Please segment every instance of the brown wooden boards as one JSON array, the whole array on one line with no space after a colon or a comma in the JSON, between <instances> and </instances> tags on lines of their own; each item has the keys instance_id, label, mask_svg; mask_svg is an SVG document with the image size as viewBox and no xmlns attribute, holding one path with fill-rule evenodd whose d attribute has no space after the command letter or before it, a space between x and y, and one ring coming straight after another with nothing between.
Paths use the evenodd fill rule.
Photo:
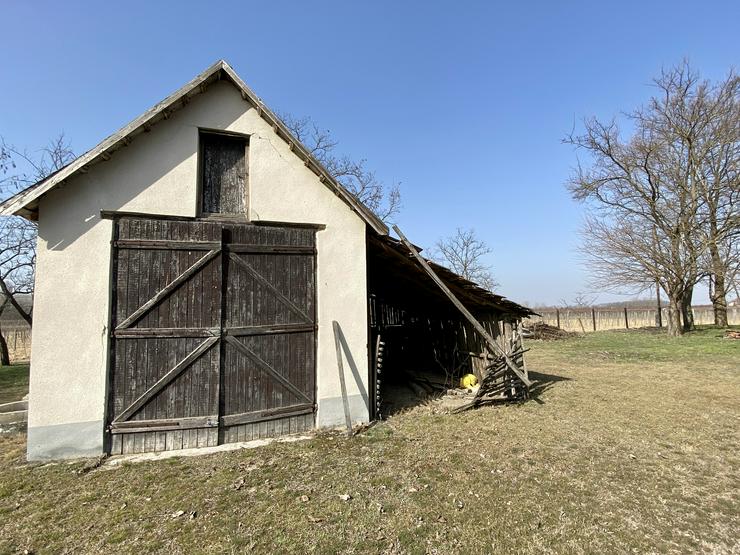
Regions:
<instances>
[{"instance_id":1,"label":"brown wooden boards","mask_svg":"<svg viewBox=\"0 0 740 555\"><path fill-rule=\"evenodd\" d=\"M114 454L205 446L304 431L314 426L315 396L315 236L311 229L124 217L116 220L114 248L111 366L107 420L111 434L110 451Z\"/></svg>"},{"instance_id":2,"label":"brown wooden boards","mask_svg":"<svg viewBox=\"0 0 740 555\"><path fill-rule=\"evenodd\" d=\"M285 420L291 418L291 433L313 428L313 407L315 403L315 341L316 337L315 298L315 232L310 229L245 226L230 226L225 265L227 277L224 295L225 304L222 378L223 382L222 441L229 442L284 433Z\"/></svg>"},{"instance_id":3,"label":"brown wooden boards","mask_svg":"<svg viewBox=\"0 0 740 555\"><path fill-rule=\"evenodd\" d=\"M247 143L246 138L221 134L201 132L200 136L202 156L201 171L201 211L206 214L246 214L247 184Z\"/></svg>"}]
</instances>

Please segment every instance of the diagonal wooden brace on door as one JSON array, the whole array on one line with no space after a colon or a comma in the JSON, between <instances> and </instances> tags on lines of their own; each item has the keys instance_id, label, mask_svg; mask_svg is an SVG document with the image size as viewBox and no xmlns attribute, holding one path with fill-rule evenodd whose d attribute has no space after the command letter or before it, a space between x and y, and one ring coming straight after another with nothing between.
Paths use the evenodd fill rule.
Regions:
<instances>
[{"instance_id":1,"label":"diagonal wooden brace on door","mask_svg":"<svg viewBox=\"0 0 740 555\"><path fill-rule=\"evenodd\" d=\"M282 304L286 306L304 320L305 322L310 323L312 320L306 315L304 311L300 308L291 300L280 291L268 280L260 274L250 265L236 254L230 252L229 258L250 274L258 283L272 292Z\"/></svg>"},{"instance_id":2,"label":"diagonal wooden brace on door","mask_svg":"<svg viewBox=\"0 0 740 555\"><path fill-rule=\"evenodd\" d=\"M221 338L217 337L212 337L207 339L203 342L194 350L172 368L128 407L117 417L113 421L113 423L123 422L132 416L176 378L188 367L213 346Z\"/></svg>"},{"instance_id":3,"label":"diagonal wooden brace on door","mask_svg":"<svg viewBox=\"0 0 740 555\"><path fill-rule=\"evenodd\" d=\"M531 387L532 383L511 358L477 320L457 298L414 247L407 239L395 224L393 229L404 244L426 272L457 308L473 326L480 336L487 342L491 349L504 359L506 364L527 387Z\"/></svg>"},{"instance_id":4,"label":"diagonal wooden brace on door","mask_svg":"<svg viewBox=\"0 0 740 555\"><path fill-rule=\"evenodd\" d=\"M255 363L258 367L269 375L284 387L297 396L309 403L313 402L307 395L291 383L271 366L240 341L232 336L224 336L224 341L236 349Z\"/></svg>"},{"instance_id":5,"label":"diagonal wooden brace on door","mask_svg":"<svg viewBox=\"0 0 740 555\"><path fill-rule=\"evenodd\" d=\"M210 261L220 254L221 248L211 250L168 284L154 296L142 305L115 328L121 330L129 327L135 323L188 279L194 275Z\"/></svg>"}]
</instances>

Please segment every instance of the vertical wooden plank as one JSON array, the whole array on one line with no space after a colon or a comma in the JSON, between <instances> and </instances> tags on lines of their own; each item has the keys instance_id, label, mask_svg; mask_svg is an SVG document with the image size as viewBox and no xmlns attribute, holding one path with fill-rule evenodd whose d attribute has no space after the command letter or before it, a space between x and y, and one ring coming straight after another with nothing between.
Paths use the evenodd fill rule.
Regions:
<instances>
[{"instance_id":1,"label":"vertical wooden plank","mask_svg":"<svg viewBox=\"0 0 740 555\"><path fill-rule=\"evenodd\" d=\"M122 438L123 444L122 453L125 454L134 453L134 446L135 442L134 434L122 434Z\"/></svg>"},{"instance_id":2,"label":"vertical wooden plank","mask_svg":"<svg viewBox=\"0 0 740 555\"><path fill-rule=\"evenodd\" d=\"M158 452L167 450L166 440L167 438L167 432L158 432L155 435L154 450Z\"/></svg>"},{"instance_id":3,"label":"vertical wooden plank","mask_svg":"<svg viewBox=\"0 0 740 555\"><path fill-rule=\"evenodd\" d=\"M189 449L193 448L197 446L197 430L187 429L189 430L183 430L183 449Z\"/></svg>"},{"instance_id":4,"label":"vertical wooden plank","mask_svg":"<svg viewBox=\"0 0 740 555\"><path fill-rule=\"evenodd\" d=\"M155 438L156 432L146 432L142 434L142 452L153 452L155 449Z\"/></svg>"},{"instance_id":5,"label":"vertical wooden plank","mask_svg":"<svg viewBox=\"0 0 740 555\"><path fill-rule=\"evenodd\" d=\"M118 455L122 454L122 438L120 434L113 434L111 440L111 455Z\"/></svg>"}]
</instances>

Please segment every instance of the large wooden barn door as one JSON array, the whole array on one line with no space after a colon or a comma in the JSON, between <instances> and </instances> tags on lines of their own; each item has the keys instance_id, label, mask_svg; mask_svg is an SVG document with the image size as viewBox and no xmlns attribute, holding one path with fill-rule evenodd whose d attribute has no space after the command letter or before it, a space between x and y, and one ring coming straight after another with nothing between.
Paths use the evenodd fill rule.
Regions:
<instances>
[{"instance_id":1,"label":"large wooden barn door","mask_svg":"<svg viewBox=\"0 0 740 555\"><path fill-rule=\"evenodd\" d=\"M305 229L239 226L231 228L228 249L224 324L222 441L231 442L304 431L313 427L315 402L315 258L314 231Z\"/></svg>"},{"instance_id":2,"label":"large wooden barn door","mask_svg":"<svg viewBox=\"0 0 740 555\"><path fill-rule=\"evenodd\" d=\"M315 277L314 232L304 229L130 218L118 219L115 232L111 364L108 417L111 454L188 448L303 431L312 427L315 407Z\"/></svg>"}]
</instances>

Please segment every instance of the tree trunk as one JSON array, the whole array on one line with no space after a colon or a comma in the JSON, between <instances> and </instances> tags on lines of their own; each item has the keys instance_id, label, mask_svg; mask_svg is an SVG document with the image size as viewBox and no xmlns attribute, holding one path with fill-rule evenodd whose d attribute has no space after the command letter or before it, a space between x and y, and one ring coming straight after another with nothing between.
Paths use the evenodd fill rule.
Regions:
<instances>
[{"instance_id":1,"label":"tree trunk","mask_svg":"<svg viewBox=\"0 0 740 555\"><path fill-rule=\"evenodd\" d=\"M668 322L667 331L669 336L678 336L682 335L684 331L681 322L681 297L669 297L668 312Z\"/></svg>"},{"instance_id":2,"label":"tree trunk","mask_svg":"<svg viewBox=\"0 0 740 555\"><path fill-rule=\"evenodd\" d=\"M713 305L714 321L715 325L721 327L727 327L728 323L725 274L723 261L715 244L710 244L710 252L713 275L711 277L714 286L710 288L710 299Z\"/></svg>"},{"instance_id":3,"label":"tree trunk","mask_svg":"<svg viewBox=\"0 0 740 555\"><path fill-rule=\"evenodd\" d=\"M2 334L2 331L0 327L0 365L5 366L11 365L10 364L9 352L7 342Z\"/></svg>"},{"instance_id":4,"label":"tree trunk","mask_svg":"<svg viewBox=\"0 0 740 555\"><path fill-rule=\"evenodd\" d=\"M683 325L683 331L687 332L695 329L694 317L691 305L693 294L693 287L687 290L681 297L681 310Z\"/></svg>"},{"instance_id":5,"label":"tree trunk","mask_svg":"<svg viewBox=\"0 0 740 555\"><path fill-rule=\"evenodd\" d=\"M0 289L4 298L3 301L3 310L8 301L13 306L21 317L27 322L29 326L32 326L32 308L28 312L21 306L16 298L14 293L11 293L7 285L3 279L0 279Z\"/></svg>"}]
</instances>

